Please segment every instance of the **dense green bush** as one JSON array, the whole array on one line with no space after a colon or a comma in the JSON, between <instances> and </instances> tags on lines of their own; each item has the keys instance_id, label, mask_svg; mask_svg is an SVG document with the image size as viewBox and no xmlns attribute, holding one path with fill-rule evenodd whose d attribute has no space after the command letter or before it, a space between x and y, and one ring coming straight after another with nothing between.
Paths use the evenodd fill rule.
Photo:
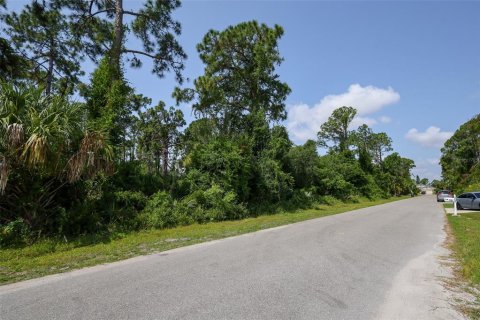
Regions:
<instances>
[{"instance_id":1,"label":"dense green bush","mask_svg":"<svg viewBox=\"0 0 480 320\"><path fill-rule=\"evenodd\" d=\"M138 217L140 225L144 227L166 228L175 226L178 224L178 220L175 214L174 206L174 202L171 196L167 192L163 191L159 191L152 196L147 202L145 208Z\"/></svg>"},{"instance_id":2,"label":"dense green bush","mask_svg":"<svg viewBox=\"0 0 480 320\"><path fill-rule=\"evenodd\" d=\"M23 244L28 243L31 239L31 231L29 226L25 222L22 218L19 218L0 227L0 247L10 246L12 245Z\"/></svg>"},{"instance_id":3,"label":"dense green bush","mask_svg":"<svg viewBox=\"0 0 480 320\"><path fill-rule=\"evenodd\" d=\"M131 229L136 227L135 222L137 214L143 210L147 204L147 198L142 192L138 191L118 191L114 193L114 198L112 211L114 214L111 219L110 224L122 226L125 229Z\"/></svg>"},{"instance_id":4,"label":"dense green bush","mask_svg":"<svg viewBox=\"0 0 480 320\"><path fill-rule=\"evenodd\" d=\"M216 221L239 219L246 217L248 213L244 206L238 203L236 195L231 191L225 191L216 184L205 191L201 190L197 190L181 200L174 200L168 193L161 191L152 196L148 201L145 208L138 217L138 221L142 227L168 228L178 225L186 225L194 222L201 223Z\"/></svg>"},{"instance_id":5,"label":"dense green bush","mask_svg":"<svg viewBox=\"0 0 480 320\"><path fill-rule=\"evenodd\" d=\"M247 216L247 211L244 206L238 203L236 194L232 191L224 191L219 185L214 185L206 190L197 190L183 200L184 202L188 203L189 209L195 211L191 214L197 222L217 221L239 219L243 218ZM203 217L199 216L199 212L203 212Z\"/></svg>"},{"instance_id":6,"label":"dense green bush","mask_svg":"<svg viewBox=\"0 0 480 320\"><path fill-rule=\"evenodd\" d=\"M334 197L329 195L325 195L318 198L318 203L328 205L333 205L341 203L342 202L338 199Z\"/></svg>"}]
</instances>

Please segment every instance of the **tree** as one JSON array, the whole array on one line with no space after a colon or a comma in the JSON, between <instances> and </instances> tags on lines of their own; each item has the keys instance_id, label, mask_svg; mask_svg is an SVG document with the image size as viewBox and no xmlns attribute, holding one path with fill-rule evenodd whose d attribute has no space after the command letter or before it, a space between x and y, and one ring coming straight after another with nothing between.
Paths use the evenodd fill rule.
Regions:
<instances>
[{"instance_id":1,"label":"tree","mask_svg":"<svg viewBox=\"0 0 480 320\"><path fill-rule=\"evenodd\" d=\"M139 150L140 156L149 162L153 162L156 173L160 173L160 168L162 168L162 173L164 177L168 176L169 168L173 168L172 162L176 157L172 157L178 149L181 139L179 128L186 124L182 112L171 107L167 111L163 102L159 102L156 107L148 109L144 112L140 112L138 124L139 142ZM159 166L162 162L162 167Z\"/></svg>"},{"instance_id":2,"label":"tree","mask_svg":"<svg viewBox=\"0 0 480 320\"><path fill-rule=\"evenodd\" d=\"M364 158L368 156L370 160L371 160L378 165L381 165L383 161L383 157L386 152L392 151L392 140L386 133L382 132L378 133L374 133L365 123L356 130L352 132L351 137L352 144L353 144L357 147L357 151L359 155L363 153Z\"/></svg>"},{"instance_id":3,"label":"tree","mask_svg":"<svg viewBox=\"0 0 480 320\"><path fill-rule=\"evenodd\" d=\"M442 175L447 187L454 189L465 187L469 184L474 183L480 179L480 113L470 120L463 124L455 132L450 139L445 142L444 146L441 150L442 154L440 161L442 169Z\"/></svg>"},{"instance_id":4,"label":"tree","mask_svg":"<svg viewBox=\"0 0 480 320\"><path fill-rule=\"evenodd\" d=\"M340 199L347 199L353 196L361 195L369 182L366 174L360 167L359 162L344 153L331 153L319 158L318 165L315 173L318 184L319 193L323 195L330 195ZM367 196L371 196L369 193Z\"/></svg>"},{"instance_id":5,"label":"tree","mask_svg":"<svg viewBox=\"0 0 480 320\"><path fill-rule=\"evenodd\" d=\"M147 0L140 10L134 11L125 9L123 0L56 0L61 6L72 11L72 17L76 24L76 33L82 40L87 49L88 54L93 58L108 54L111 62L119 72L123 65L122 58L127 54L131 66L136 68L142 66L142 61L139 56L146 57L153 60L153 73L162 78L166 72L173 71L178 81L182 82L183 78L181 73L184 68L183 62L186 55L175 37L181 34L180 23L172 19L172 12L180 6L180 0ZM128 46L127 33L131 34L142 43L142 49ZM128 23L126 17L132 17Z\"/></svg>"},{"instance_id":6,"label":"tree","mask_svg":"<svg viewBox=\"0 0 480 320\"><path fill-rule=\"evenodd\" d=\"M12 82L17 80L26 76L25 70L27 69L27 61L20 56L15 51L11 46L8 40L0 36L0 81L6 80ZM3 19L3 9L6 9L6 3L4 0L0 0L0 21L4 20Z\"/></svg>"},{"instance_id":7,"label":"tree","mask_svg":"<svg viewBox=\"0 0 480 320\"><path fill-rule=\"evenodd\" d=\"M151 100L139 94L136 94L133 88L129 86L123 76L123 70L118 71L110 62L109 57L104 57L100 62L96 70L92 73L90 85L81 87L81 95L85 98L89 121L95 128L108 132L111 141L116 150L117 156L125 162L127 159L127 148L134 149L133 143L134 137L131 137L136 119L133 113L138 111L143 107L151 103ZM130 150L130 159L133 160L133 150Z\"/></svg>"},{"instance_id":8,"label":"tree","mask_svg":"<svg viewBox=\"0 0 480 320\"><path fill-rule=\"evenodd\" d=\"M386 152L389 152L393 150L392 145L392 141L390 137L385 133L383 132L379 132L381 133L374 133L372 136L373 159L377 165L381 165L383 162L383 158Z\"/></svg>"},{"instance_id":9,"label":"tree","mask_svg":"<svg viewBox=\"0 0 480 320\"><path fill-rule=\"evenodd\" d=\"M256 125L252 140L257 143L253 145L252 151L254 163L252 166L253 174L251 181L252 195L252 201L261 203L266 201L271 202L276 202L287 199L291 195L294 185L294 179L288 171L288 153L292 145L285 127L281 126L275 126L269 130L268 125L264 126Z\"/></svg>"},{"instance_id":10,"label":"tree","mask_svg":"<svg viewBox=\"0 0 480 320\"><path fill-rule=\"evenodd\" d=\"M67 92L79 81L79 77L83 74L80 67L80 63L83 59L83 52L80 41L72 35L71 25L63 12L53 4L49 4L45 2L32 1L31 5L27 5L20 13L12 12L4 17L4 21L8 27L4 29L15 49L25 59L29 61L31 66L30 75L36 82L44 87L47 95L51 93L56 82L58 91L63 93Z\"/></svg>"},{"instance_id":11,"label":"tree","mask_svg":"<svg viewBox=\"0 0 480 320\"><path fill-rule=\"evenodd\" d=\"M396 196L403 194L407 194L411 193L414 187L414 182L411 178L411 171L415 166L414 162L413 160L401 157L398 153L395 152L386 157L384 161L384 174L380 175L379 184L381 186L385 189L390 190L390 193Z\"/></svg>"},{"instance_id":12,"label":"tree","mask_svg":"<svg viewBox=\"0 0 480 320\"><path fill-rule=\"evenodd\" d=\"M0 79L11 81L15 81L26 78L27 74L28 62L23 58L15 52L15 51L10 45L8 40L0 37Z\"/></svg>"},{"instance_id":13,"label":"tree","mask_svg":"<svg viewBox=\"0 0 480 320\"><path fill-rule=\"evenodd\" d=\"M357 130L352 132L352 140L353 144L357 147L358 150L366 150L370 152L372 151L373 147L373 143L372 138L374 134L372 130L368 125L364 124L358 128L357 129Z\"/></svg>"},{"instance_id":14,"label":"tree","mask_svg":"<svg viewBox=\"0 0 480 320\"><path fill-rule=\"evenodd\" d=\"M351 143L352 131L349 130L349 126L357 112L355 108L343 106L343 107L334 110L332 114L325 123L321 124L320 130L317 135L318 139L317 142L320 147L328 147L333 150L343 152L348 150ZM332 142L333 146L329 147L327 142Z\"/></svg>"},{"instance_id":15,"label":"tree","mask_svg":"<svg viewBox=\"0 0 480 320\"><path fill-rule=\"evenodd\" d=\"M188 101L196 99L192 107L196 114L215 120L222 135L235 136L242 132L252 133L255 125L262 122L261 115L268 122L286 119L285 100L290 91L288 85L280 81L275 69L283 60L278 50L278 42L283 34L283 29L276 24L273 28L251 21L228 27L225 31L210 30L205 36L203 40L197 47L201 59L205 65L205 73L194 81L194 89L181 90L177 89L175 95L179 101Z\"/></svg>"},{"instance_id":16,"label":"tree","mask_svg":"<svg viewBox=\"0 0 480 320\"><path fill-rule=\"evenodd\" d=\"M318 164L318 156L316 143L312 140L308 140L304 145L300 146L295 146L290 149L288 154L289 166L289 170L294 178L296 188L307 188L313 186L315 182L316 173L316 169Z\"/></svg>"},{"instance_id":17,"label":"tree","mask_svg":"<svg viewBox=\"0 0 480 320\"><path fill-rule=\"evenodd\" d=\"M427 185L429 184L429 180L427 178L423 178L420 180L420 184L423 185Z\"/></svg>"},{"instance_id":18,"label":"tree","mask_svg":"<svg viewBox=\"0 0 480 320\"><path fill-rule=\"evenodd\" d=\"M209 188L214 185L220 185L224 191L233 191L241 202L248 200L250 192L249 180L251 176L251 164L250 155L243 150L242 145L238 142L219 137L210 141L206 144L194 149L186 156L184 161L187 172L186 180L190 183L189 190L190 193L200 189L204 190Z\"/></svg>"}]
</instances>

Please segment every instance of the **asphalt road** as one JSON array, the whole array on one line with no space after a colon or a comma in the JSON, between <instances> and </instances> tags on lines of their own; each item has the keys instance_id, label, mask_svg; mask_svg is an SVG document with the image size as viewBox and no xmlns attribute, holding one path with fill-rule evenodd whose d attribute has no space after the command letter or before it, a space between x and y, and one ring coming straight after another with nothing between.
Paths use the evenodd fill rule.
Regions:
<instances>
[{"instance_id":1,"label":"asphalt road","mask_svg":"<svg viewBox=\"0 0 480 320\"><path fill-rule=\"evenodd\" d=\"M445 302L434 274L437 269L434 257L444 237L444 218L442 209L432 196L424 196L240 236L132 259L104 266L100 266L0 287L0 319L187 319L401 319L405 309L420 319L452 319L452 314ZM418 281L424 288L410 295ZM402 290L410 292L402 297ZM426 256L431 264L424 262ZM414 274L422 279L415 279Z\"/></svg>"}]
</instances>

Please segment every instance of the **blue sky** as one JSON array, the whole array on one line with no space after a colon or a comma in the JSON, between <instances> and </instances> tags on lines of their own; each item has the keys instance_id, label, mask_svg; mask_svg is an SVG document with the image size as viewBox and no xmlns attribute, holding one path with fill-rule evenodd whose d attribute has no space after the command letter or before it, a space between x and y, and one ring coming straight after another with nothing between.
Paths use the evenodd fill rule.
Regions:
<instances>
[{"instance_id":1,"label":"blue sky","mask_svg":"<svg viewBox=\"0 0 480 320\"><path fill-rule=\"evenodd\" d=\"M459 126L480 112L480 18L480 2L376 1L184 1L182 7L175 12L175 16L182 24L182 35L179 39L189 57L186 63L185 77L193 79L202 74L203 67L195 48L209 29L223 30L227 26L254 19L269 25L280 24L286 32L278 45L285 60L278 70L282 80L288 83L292 90L287 102L289 117L285 123L294 142L299 144L313 137L334 108L347 104L359 108L359 115L354 124L368 123L375 132L386 132L393 140L394 149L403 156L415 160L417 167L413 173L430 179L441 177L438 162L441 145ZM171 93L175 83L172 76L160 80L150 73L148 62L139 70L127 70L127 78L138 92L153 98L154 103L163 100L172 105ZM9 9L19 9L25 2L9 0ZM124 0L126 7L137 8L141 1ZM188 106L181 106L188 120L193 118ZM94 66L88 63L87 67L90 71Z\"/></svg>"}]
</instances>

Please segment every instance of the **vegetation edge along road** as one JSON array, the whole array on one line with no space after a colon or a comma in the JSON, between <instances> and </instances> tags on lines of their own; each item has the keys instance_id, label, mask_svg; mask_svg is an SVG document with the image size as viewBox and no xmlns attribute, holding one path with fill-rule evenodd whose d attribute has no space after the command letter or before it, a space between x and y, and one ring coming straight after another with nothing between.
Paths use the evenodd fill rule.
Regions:
<instances>
[{"instance_id":1,"label":"vegetation edge along road","mask_svg":"<svg viewBox=\"0 0 480 320\"><path fill-rule=\"evenodd\" d=\"M155 229L121 235L117 235L90 245L85 245L85 241L79 240L67 243L65 242L49 240L41 241L31 246L19 248L11 248L0 250L0 284L7 284L52 274L65 272L85 267L122 260L136 256L155 253L193 244L224 238L307 220L342 213L349 211L382 204L408 198L404 196L377 200L362 199L355 203L339 203L332 205L318 205L311 209L306 209L233 221L215 222L204 224L196 224L168 229Z\"/></svg>"},{"instance_id":2,"label":"vegetation edge along road","mask_svg":"<svg viewBox=\"0 0 480 320\"><path fill-rule=\"evenodd\" d=\"M454 239L450 246L456 259L460 265L459 271L462 278L468 281L471 287L470 290L476 297L476 301L468 304L462 307L463 311L472 319L480 319L480 291L478 290L480 287L480 213L465 213L459 212L459 216L455 217L451 214L447 214L447 219ZM444 208L453 207L449 204L445 204Z\"/></svg>"}]
</instances>

